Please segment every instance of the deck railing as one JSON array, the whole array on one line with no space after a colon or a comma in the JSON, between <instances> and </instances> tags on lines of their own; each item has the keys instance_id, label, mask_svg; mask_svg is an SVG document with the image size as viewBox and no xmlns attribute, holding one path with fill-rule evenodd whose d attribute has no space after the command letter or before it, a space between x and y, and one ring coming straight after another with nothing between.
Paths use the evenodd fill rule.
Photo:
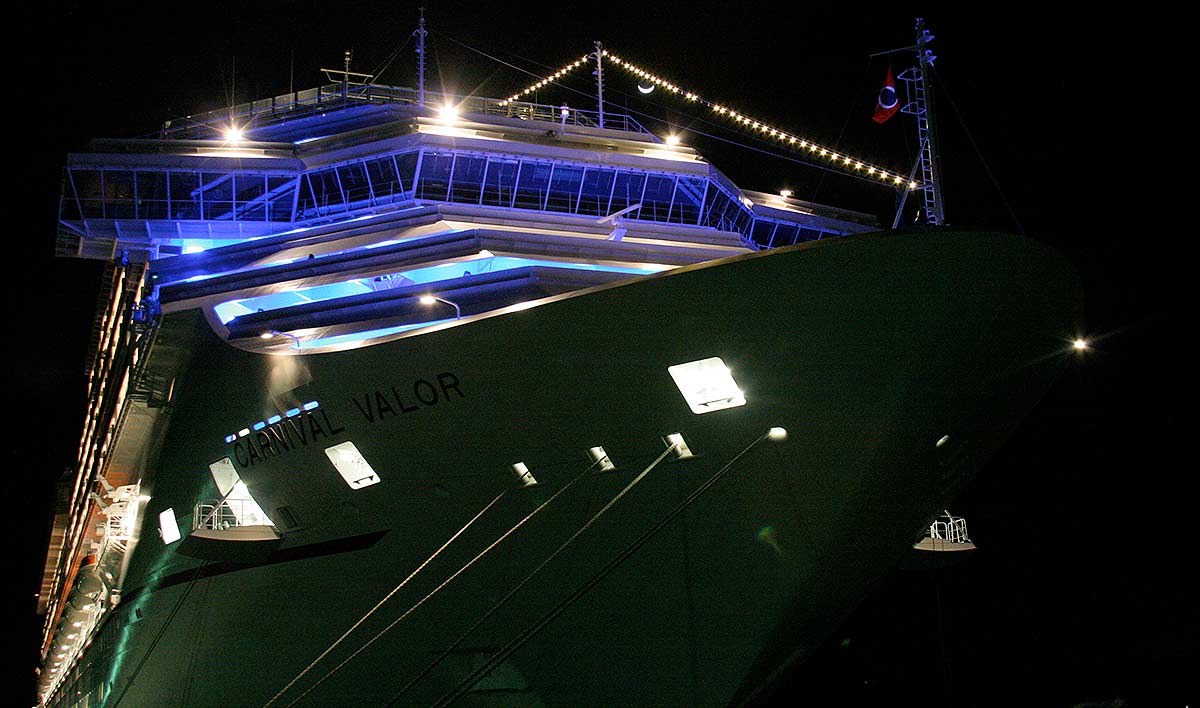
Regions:
<instances>
[{"instance_id":1,"label":"deck railing","mask_svg":"<svg viewBox=\"0 0 1200 708\"><path fill-rule=\"evenodd\" d=\"M416 106L419 99L417 89L372 84L348 87L344 93L339 83L322 86L172 120L164 123L157 137L163 139L209 139L221 136L231 123L249 130L332 110L370 104L384 105L391 104ZM589 127L599 127L599 111L574 108L565 106L426 92L426 107L431 109L447 104L454 105L460 115L474 114L542 121ZM605 111L604 128L618 131L651 134L648 130L629 115Z\"/></svg>"}]
</instances>

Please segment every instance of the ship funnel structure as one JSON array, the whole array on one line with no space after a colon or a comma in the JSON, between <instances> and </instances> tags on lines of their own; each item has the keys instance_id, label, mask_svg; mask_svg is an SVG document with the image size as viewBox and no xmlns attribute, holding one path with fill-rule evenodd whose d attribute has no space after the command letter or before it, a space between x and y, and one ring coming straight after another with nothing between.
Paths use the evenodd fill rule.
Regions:
<instances>
[{"instance_id":1,"label":"ship funnel structure","mask_svg":"<svg viewBox=\"0 0 1200 708\"><path fill-rule=\"evenodd\" d=\"M968 537L966 521L961 517L956 517L944 510L942 516L935 520L926 531L925 537L913 547L918 550L939 552L954 551L968 551L976 548Z\"/></svg>"}]
</instances>

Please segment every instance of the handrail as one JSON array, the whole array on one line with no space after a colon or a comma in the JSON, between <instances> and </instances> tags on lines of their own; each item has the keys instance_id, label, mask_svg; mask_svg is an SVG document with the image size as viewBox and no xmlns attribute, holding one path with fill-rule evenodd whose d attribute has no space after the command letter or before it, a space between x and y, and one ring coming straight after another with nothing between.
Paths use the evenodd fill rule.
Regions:
<instances>
[{"instance_id":1,"label":"handrail","mask_svg":"<svg viewBox=\"0 0 1200 708\"><path fill-rule=\"evenodd\" d=\"M157 135L161 139L208 139L221 136L223 131L232 123L247 129L275 124L329 110L366 104L386 105L391 104L415 106L419 103L416 89L374 84L351 87L344 96L340 84L329 84L309 89L166 121ZM592 127L599 126L598 111L566 107L567 115L563 115L564 106L470 96L426 92L426 106L438 106L448 103L454 104L460 114L480 114ZM634 133L652 134L631 116L605 111L605 128Z\"/></svg>"}]
</instances>

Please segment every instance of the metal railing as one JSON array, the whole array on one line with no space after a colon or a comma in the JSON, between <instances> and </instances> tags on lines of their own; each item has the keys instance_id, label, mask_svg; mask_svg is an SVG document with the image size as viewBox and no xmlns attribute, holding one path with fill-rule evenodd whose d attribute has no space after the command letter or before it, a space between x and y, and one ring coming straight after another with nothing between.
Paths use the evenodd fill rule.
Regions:
<instances>
[{"instance_id":1,"label":"metal railing","mask_svg":"<svg viewBox=\"0 0 1200 708\"><path fill-rule=\"evenodd\" d=\"M343 95L341 84L330 84L314 88L166 121L157 136L161 139L209 139L219 137L231 123L250 130L330 110L368 104L386 105L391 104L417 106L418 92L411 88L372 84L349 87ZM564 106L430 92L426 91L426 107L430 109L446 104L453 104L460 115L477 114L591 127L599 127L598 111L567 107L563 116ZM652 134L631 116L605 111L605 129L646 134Z\"/></svg>"},{"instance_id":2,"label":"metal railing","mask_svg":"<svg viewBox=\"0 0 1200 708\"><path fill-rule=\"evenodd\" d=\"M960 517L954 517L946 513L947 521L935 520L931 525L927 534L933 539L953 543L970 543L965 519Z\"/></svg>"},{"instance_id":3,"label":"metal railing","mask_svg":"<svg viewBox=\"0 0 1200 708\"><path fill-rule=\"evenodd\" d=\"M269 521L255 502L250 499L227 499L223 500L206 500L196 504L193 516L193 531L201 529L214 530L224 530L240 526L256 526L271 525Z\"/></svg>"}]
</instances>

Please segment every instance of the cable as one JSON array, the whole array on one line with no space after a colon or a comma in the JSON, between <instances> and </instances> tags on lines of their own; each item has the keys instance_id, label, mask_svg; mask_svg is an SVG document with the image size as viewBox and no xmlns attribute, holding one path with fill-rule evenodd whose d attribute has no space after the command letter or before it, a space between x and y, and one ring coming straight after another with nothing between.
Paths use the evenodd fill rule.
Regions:
<instances>
[{"instance_id":1,"label":"cable","mask_svg":"<svg viewBox=\"0 0 1200 708\"><path fill-rule=\"evenodd\" d=\"M964 118L939 73L934 71L930 66L930 72L936 78L944 96L950 104L970 143L980 160L986 173L991 181L1015 224L1019 233L1024 236L1025 232L1016 214L1004 193L998 181L991 170L989 165L968 127Z\"/></svg>"},{"instance_id":2,"label":"cable","mask_svg":"<svg viewBox=\"0 0 1200 708\"><path fill-rule=\"evenodd\" d=\"M556 492L502 535L403 613L396 619L372 637L288 704L293 705L300 700L326 680L335 674L372 644L406 618L500 543L506 539L539 512L586 475L600 461L596 461L571 481Z\"/></svg>"},{"instance_id":3,"label":"cable","mask_svg":"<svg viewBox=\"0 0 1200 708\"><path fill-rule=\"evenodd\" d=\"M878 186L880 181L864 175L858 175L828 166L781 154L695 129L689 125L686 129L690 132L746 149L755 151L769 156L844 176L851 177ZM538 79L546 78L500 59L436 30L429 30L480 55ZM640 99L652 103L662 109L675 111L689 118L721 129L726 128L723 124L673 108L669 108L653 100L640 97ZM625 110L634 115L665 123L673 127L679 127L675 122L624 106ZM549 82L570 92L592 99L591 94L556 81ZM611 93L618 94L626 98L639 98L618 89L610 89ZM752 139L762 143L773 144L751 134ZM513 55L531 63L539 63L524 57Z\"/></svg>"},{"instance_id":4,"label":"cable","mask_svg":"<svg viewBox=\"0 0 1200 708\"><path fill-rule=\"evenodd\" d=\"M373 81L378 81L382 74L407 46L411 40L413 35L410 34L402 44L388 56L380 66L372 73Z\"/></svg>"},{"instance_id":5,"label":"cable","mask_svg":"<svg viewBox=\"0 0 1200 708\"><path fill-rule=\"evenodd\" d=\"M657 523L610 561L579 588L546 613L527 629L500 650L448 693L433 704L436 706L445 706L462 696L512 654L519 649L626 560L711 487L743 456L759 443L769 438L770 432L757 438L736 455L717 472L669 512Z\"/></svg>"},{"instance_id":6,"label":"cable","mask_svg":"<svg viewBox=\"0 0 1200 708\"><path fill-rule=\"evenodd\" d=\"M678 443L673 443L645 469L623 488L620 492L538 565L523 579L452 643L429 665L407 684L384 705L393 705L408 691L447 657L472 633L519 592L527 583L583 533L589 528L664 459L669 454L678 448Z\"/></svg>"},{"instance_id":7,"label":"cable","mask_svg":"<svg viewBox=\"0 0 1200 708\"><path fill-rule=\"evenodd\" d=\"M264 704L265 708L278 699L364 622L452 543L505 495L508 489L499 494L444 543L431 555L415 569L400 583L388 593L373 607L314 659L286 685Z\"/></svg>"}]
</instances>

